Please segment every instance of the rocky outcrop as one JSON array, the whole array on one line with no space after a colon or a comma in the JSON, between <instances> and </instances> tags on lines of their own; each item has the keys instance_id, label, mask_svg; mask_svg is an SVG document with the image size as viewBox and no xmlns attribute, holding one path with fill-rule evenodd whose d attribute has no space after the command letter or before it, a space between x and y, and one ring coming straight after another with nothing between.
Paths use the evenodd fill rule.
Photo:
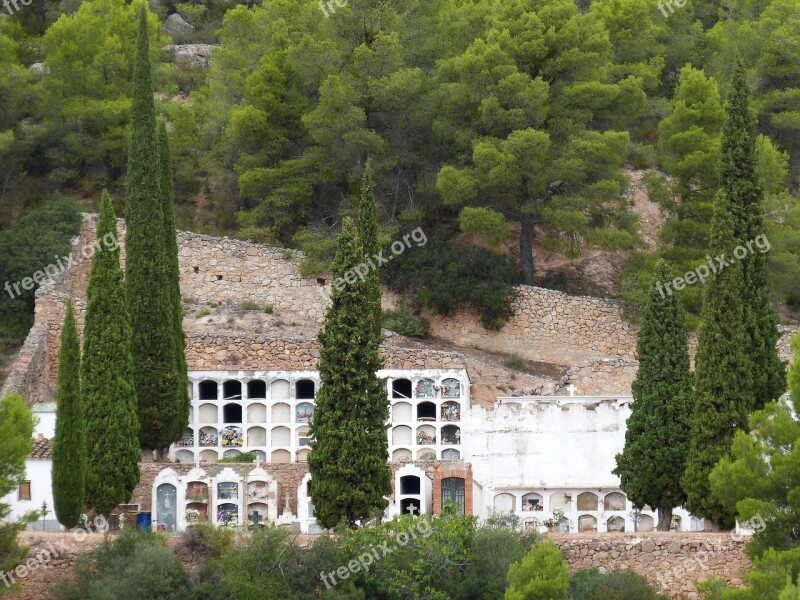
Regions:
<instances>
[{"instance_id":1,"label":"rocky outcrop","mask_svg":"<svg viewBox=\"0 0 800 600\"><path fill-rule=\"evenodd\" d=\"M182 44L180 45L171 45L165 46L162 50L162 60L172 63L183 64L198 68L205 68L209 67L211 54L219 47L209 44Z\"/></svg>"},{"instance_id":2,"label":"rocky outcrop","mask_svg":"<svg viewBox=\"0 0 800 600\"><path fill-rule=\"evenodd\" d=\"M177 13L172 13L165 21L161 29L162 33L171 36L173 39L179 36L187 34L195 30L195 28Z\"/></svg>"}]
</instances>

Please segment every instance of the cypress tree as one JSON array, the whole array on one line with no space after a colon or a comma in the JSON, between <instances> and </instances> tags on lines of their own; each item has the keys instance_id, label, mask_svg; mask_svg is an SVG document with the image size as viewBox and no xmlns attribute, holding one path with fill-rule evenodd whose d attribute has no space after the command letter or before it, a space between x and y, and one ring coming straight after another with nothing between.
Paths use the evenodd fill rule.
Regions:
<instances>
[{"instance_id":1,"label":"cypress tree","mask_svg":"<svg viewBox=\"0 0 800 600\"><path fill-rule=\"evenodd\" d=\"M763 219L763 187L757 171L758 160L756 146L756 119L750 108L750 92L742 59L737 57L734 64L730 91L727 101L721 144L720 173L724 192L731 201L736 217L735 237L738 245L750 249L743 260L743 281L741 299L748 338L747 349L753 367L752 380L753 409L759 409L769 402L777 399L786 391L786 373L776 348L779 333L777 328L778 318L771 302L772 294L768 266L768 255L753 246L755 240L762 239L766 241Z\"/></svg>"},{"instance_id":2,"label":"cypress tree","mask_svg":"<svg viewBox=\"0 0 800 600\"><path fill-rule=\"evenodd\" d=\"M185 334L183 328L183 311L180 287L180 275L178 255L172 173L172 165L167 131L164 122L159 122L157 136L159 151L159 164L161 171L160 183L164 228L165 260L169 301L171 308L170 316L174 329L174 342L175 368L178 379L178 393L173 435L174 439L181 438L189 419L190 405L188 371L185 353Z\"/></svg>"},{"instance_id":3,"label":"cypress tree","mask_svg":"<svg viewBox=\"0 0 800 600\"><path fill-rule=\"evenodd\" d=\"M389 404L385 384L375 374L383 365L374 335L372 309L367 299L369 288L367 282L356 279L353 283L333 288L332 298L319 339L321 346L319 369L321 380L311 431L313 438L308 467L312 475L311 494L315 504L317 521L324 527L332 528L344 520L351 526L384 510L387 505L385 497L391 493L391 473L388 463L388 443L385 424L389 414ZM364 252L352 219L346 217L337 244L336 257L333 266L333 279L343 277L362 261Z\"/></svg>"},{"instance_id":4,"label":"cypress tree","mask_svg":"<svg viewBox=\"0 0 800 600\"><path fill-rule=\"evenodd\" d=\"M80 378L81 367L80 344L77 332L72 299L67 304L61 339L58 369L58 385L55 434L52 451L52 483L55 514L59 522L68 529L78 525L84 507L86 471L85 430Z\"/></svg>"},{"instance_id":5,"label":"cypress tree","mask_svg":"<svg viewBox=\"0 0 800 600\"><path fill-rule=\"evenodd\" d=\"M666 261L659 260L656 266L650 296L644 310L642 323L638 333L637 350L639 365L632 387L634 400L631 414L627 421L624 451L616 457L617 466L614 473L620 476L622 489L637 508L648 505L657 509L659 518L658 530L670 531L673 507L681 506L686 499L681 483L690 441L689 433L693 406L692 381L683 310L679 298L673 294L663 296L656 284L671 280Z\"/></svg>"},{"instance_id":6,"label":"cypress tree","mask_svg":"<svg viewBox=\"0 0 800 600\"><path fill-rule=\"evenodd\" d=\"M373 260L374 255L378 254L380 249L378 239L377 205L374 193L374 185L371 165L368 161L363 175L362 182L361 199L358 214L358 231L359 239L364 250L364 264L371 267L366 276L367 288L367 298L372 314L374 332L379 344L381 339L382 323L380 274Z\"/></svg>"},{"instance_id":7,"label":"cypress tree","mask_svg":"<svg viewBox=\"0 0 800 600\"><path fill-rule=\"evenodd\" d=\"M131 137L128 156L125 215L126 225L126 290L132 337L134 389L138 400L139 438L142 448L150 450L163 450L179 437L176 424L185 409L180 400L180 380L176 367L173 309L169 301L164 238L164 221L160 185L161 173L156 132L155 112L151 79L147 19L147 10L143 4L139 13L139 28L137 52L133 75L133 91L131 115Z\"/></svg>"},{"instance_id":8,"label":"cypress tree","mask_svg":"<svg viewBox=\"0 0 800 600\"><path fill-rule=\"evenodd\" d=\"M115 244L93 255L88 291L82 370L83 393L86 424L86 453L87 457L86 506L106 516L119 504L128 502L139 479L139 445L137 440L139 425L136 412L136 399L133 382L131 348L131 336L122 270L120 266L118 245ZM98 239L118 239L117 224L109 194L105 190L102 196L97 231Z\"/></svg>"},{"instance_id":9,"label":"cypress tree","mask_svg":"<svg viewBox=\"0 0 800 600\"><path fill-rule=\"evenodd\" d=\"M746 428L752 404L752 365L746 349L747 333L744 325L741 292L743 278L742 263L734 261L728 266L720 267L705 285L701 327L698 336L698 346L695 359L696 374L695 393L696 402L692 420L691 441L683 483L687 496L686 508L697 516L711 519L723 525L733 524L733 515L711 495L708 475L721 458L729 454L733 436L736 430ZM730 256L730 250L735 244L735 209L724 192L719 192L716 199L711 235L712 254Z\"/></svg>"}]
</instances>

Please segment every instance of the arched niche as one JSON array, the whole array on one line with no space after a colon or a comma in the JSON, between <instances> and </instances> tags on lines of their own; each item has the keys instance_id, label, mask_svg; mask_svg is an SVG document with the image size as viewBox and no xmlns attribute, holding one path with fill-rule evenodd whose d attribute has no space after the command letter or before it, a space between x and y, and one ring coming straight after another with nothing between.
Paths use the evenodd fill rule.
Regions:
<instances>
[{"instance_id":1,"label":"arched niche","mask_svg":"<svg viewBox=\"0 0 800 600\"><path fill-rule=\"evenodd\" d=\"M248 447L267 446L267 430L263 427L258 426L256 427L249 427L247 434L247 443Z\"/></svg>"},{"instance_id":2,"label":"arched niche","mask_svg":"<svg viewBox=\"0 0 800 600\"><path fill-rule=\"evenodd\" d=\"M441 443L445 445L460 445L461 441L461 435L460 428L454 425L448 425L441 428Z\"/></svg>"},{"instance_id":3,"label":"arched niche","mask_svg":"<svg viewBox=\"0 0 800 600\"><path fill-rule=\"evenodd\" d=\"M201 424L216 424L218 421L218 409L216 405L208 403L200 404L198 415L198 422Z\"/></svg>"},{"instance_id":4,"label":"arched niche","mask_svg":"<svg viewBox=\"0 0 800 600\"><path fill-rule=\"evenodd\" d=\"M578 517L578 532L584 532L597 531L597 518L591 515L585 514Z\"/></svg>"},{"instance_id":5,"label":"arched niche","mask_svg":"<svg viewBox=\"0 0 800 600\"><path fill-rule=\"evenodd\" d=\"M285 403L277 403L272 406L271 414L273 423L291 423L291 410L289 405Z\"/></svg>"},{"instance_id":6,"label":"arched niche","mask_svg":"<svg viewBox=\"0 0 800 600\"><path fill-rule=\"evenodd\" d=\"M441 454L442 460L460 460L461 456L459 450L452 448L448 448L443 450Z\"/></svg>"},{"instance_id":7,"label":"arched niche","mask_svg":"<svg viewBox=\"0 0 800 600\"><path fill-rule=\"evenodd\" d=\"M447 421L451 422L460 421L461 409L460 402L452 401L453 400L442 403L440 414L442 421Z\"/></svg>"},{"instance_id":8,"label":"arched niche","mask_svg":"<svg viewBox=\"0 0 800 600\"><path fill-rule=\"evenodd\" d=\"M308 457L310 453L310 449L301 449L297 451L297 461L300 462L308 462Z\"/></svg>"},{"instance_id":9,"label":"arched niche","mask_svg":"<svg viewBox=\"0 0 800 600\"><path fill-rule=\"evenodd\" d=\"M313 380L307 379L297 380L295 384L295 398L298 400L308 399L313 400L315 397L315 384Z\"/></svg>"},{"instance_id":10,"label":"arched niche","mask_svg":"<svg viewBox=\"0 0 800 600\"><path fill-rule=\"evenodd\" d=\"M437 456L435 450L431 448L420 448L417 453L417 460L436 460Z\"/></svg>"},{"instance_id":11,"label":"arched niche","mask_svg":"<svg viewBox=\"0 0 800 600\"><path fill-rule=\"evenodd\" d=\"M267 399L267 388L266 383L262 380L252 380L247 383L247 395L248 399Z\"/></svg>"},{"instance_id":12,"label":"arched niche","mask_svg":"<svg viewBox=\"0 0 800 600\"><path fill-rule=\"evenodd\" d=\"M625 521L623 517L619 516L612 516L607 520L606 525L608 532L625 532Z\"/></svg>"},{"instance_id":13,"label":"arched niche","mask_svg":"<svg viewBox=\"0 0 800 600\"><path fill-rule=\"evenodd\" d=\"M397 402L392 407L392 420L394 423L403 422L408 422L412 421L412 404L405 402Z\"/></svg>"},{"instance_id":14,"label":"arched niche","mask_svg":"<svg viewBox=\"0 0 800 600\"><path fill-rule=\"evenodd\" d=\"M543 499L541 495L534 492L525 494L522 498L522 511L539 511L543 510Z\"/></svg>"},{"instance_id":15,"label":"arched niche","mask_svg":"<svg viewBox=\"0 0 800 600\"><path fill-rule=\"evenodd\" d=\"M404 448L399 448L394 450L392 454L392 462L404 462L413 460L413 456L411 450Z\"/></svg>"},{"instance_id":16,"label":"arched niche","mask_svg":"<svg viewBox=\"0 0 800 600\"><path fill-rule=\"evenodd\" d=\"M493 503L495 510L499 512L514 512L516 509L516 497L509 493L501 493L496 495L495 495Z\"/></svg>"},{"instance_id":17,"label":"arched niche","mask_svg":"<svg viewBox=\"0 0 800 600\"><path fill-rule=\"evenodd\" d=\"M403 378L400 378L392 380L392 398L397 399L408 399L412 398L412 383L409 379Z\"/></svg>"},{"instance_id":18,"label":"arched niche","mask_svg":"<svg viewBox=\"0 0 800 600\"><path fill-rule=\"evenodd\" d=\"M234 449L228 449L223 452L223 458L234 458L241 455L241 451Z\"/></svg>"},{"instance_id":19,"label":"arched niche","mask_svg":"<svg viewBox=\"0 0 800 600\"><path fill-rule=\"evenodd\" d=\"M244 445L244 438L242 430L243 428L231 425L220 429L219 436L220 445L224 447L240 447Z\"/></svg>"},{"instance_id":20,"label":"arched niche","mask_svg":"<svg viewBox=\"0 0 800 600\"><path fill-rule=\"evenodd\" d=\"M417 403L417 421L436 421L436 406L433 402L426 401Z\"/></svg>"},{"instance_id":21,"label":"arched niche","mask_svg":"<svg viewBox=\"0 0 800 600\"><path fill-rule=\"evenodd\" d=\"M295 423L310 423L313 417L314 412L315 408L314 404L307 402L301 402L296 406L295 413Z\"/></svg>"},{"instance_id":22,"label":"arched niche","mask_svg":"<svg viewBox=\"0 0 800 600\"><path fill-rule=\"evenodd\" d=\"M215 463L218 461L218 455L217 451L213 450L204 450L200 452L200 462Z\"/></svg>"},{"instance_id":23,"label":"arched niche","mask_svg":"<svg viewBox=\"0 0 800 600\"><path fill-rule=\"evenodd\" d=\"M591 492L583 492L577 496L577 511L597 511L599 506L599 499L597 495Z\"/></svg>"},{"instance_id":24,"label":"arched niche","mask_svg":"<svg viewBox=\"0 0 800 600\"><path fill-rule=\"evenodd\" d=\"M550 495L548 503L550 512L553 512L557 510L570 511L572 510L572 500L570 495L560 492L555 492Z\"/></svg>"},{"instance_id":25,"label":"arched niche","mask_svg":"<svg viewBox=\"0 0 800 600\"><path fill-rule=\"evenodd\" d=\"M461 384L460 380L453 378L447 378L442 381L441 388L441 398L457 398L461 397Z\"/></svg>"},{"instance_id":26,"label":"arched niche","mask_svg":"<svg viewBox=\"0 0 800 600\"><path fill-rule=\"evenodd\" d=\"M233 527L238 526L239 518L239 509L238 504L227 502L218 505L216 522L220 525L228 527Z\"/></svg>"},{"instance_id":27,"label":"arched niche","mask_svg":"<svg viewBox=\"0 0 800 600\"><path fill-rule=\"evenodd\" d=\"M180 440L179 440L174 444L178 447L194 447L194 431L191 427L187 427L184 432Z\"/></svg>"},{"instance_id":28,"label":"arched niche","mask_svg":"<svg viewBox=\"0 0 800 600\"><path fill-rule=\"evenodd\" d=\"M400 477L400 495L421 495L421 478L416 475L406 475Z\"/></svg>"},{"instance_id":29,"label":"arched niche","mask_svg":"<svg viewBox=\"0 0 800 600\"><path fill-rule=\"evenodd\" d=\"M309 427L304 426L298 428L296 432L297 446L310 447L311 441L309 435Z\"/></svg>"},{"instance_id":30,"label":"arched niche","mask_svg":"<svg viewBox=\"0 0 800 600\"><path fill-rule=\"evenodd\" d=\"M199 434L199 445L202 447L217 446L219 443L219 438L218 431L213 427L201 427Z\"/></svg>"},{"instance_id":31,"label":"arched niche","mask_svg":"<svg viewBox=\"0 0 800 600\"><path fill-rule=\"evenodd\" d=\"M434 427L430 425L422 425L417 428L416 435L416 441L418 445L436 444L436 431Z\"/></svg>"},{"instance_id":32,"label":"arched niche","mask_svg":"<svg viewBox=\"0 0 800 600\"><path fill-rule=\"evenodd\" d=\"M157 486L156 491L156 520L158 525L157 529L169 532L177 532L178 524L177 487L171 483L164 483Z\"/></svg>"},{"instance_id":33,"label":"arched niche","mask_svg":"<svg viewBox=\"0 0 800 600\"><path fill-rule=\"evenodd\" d=\"M228 380L223 383L223 400L229 400L233 399L237 400L241 400L242 396L242 383L237 380Z\"/></svg>"},{"instance_id":34,"label":"arched niche","mask_svg":"<svg viewBox=\"0 0 800 600\"><path fill-rule=\"evenodd\" d=\"M625 495L619 492L613 492L606 495L604 499L604 510L609 511L624 511L626 507L626 499Z\"/></svg>"},{"instance_id":35,"label":"arched niche","mask_svg":"<svg viewBox=\"0 0 800 600\"><path fill-rule=\"evenodd\" d=\"M409 445L413 444L412 437L412 431L410 427L406 426L397 426L392 429L392 445L398 446L403 445Z\"/></svg>"},{"instance_id":36,"label":"arched niche","mask_svg":"<svg viewBox=\"0 0 800 600\"><path fill-rule=\"evenodd\" d=\"M291 433L288 427L276 427L272 429L271 434L272 441L271 445L274 447L283 446L291 446Z\"/></svg>"},{"instance_id":37,"label":"arched niche","mask_svg":"<svg viewBox=\"0 0 800 600\"><path fill-rule=\"evenodd\" d=\"M435 381L429 378L421 378L417 383L415 387L415 398L435 398L436 396Z\"/></svg>"},{"instance_id":38,"label":"arched niche","mask_svg":"<svg viewBox=\"0 0 800 600\"><path fill-rule=\"evenodd\" d=\"M270 387L271 391L271 400L288 400L290 397L290 382L284 379L279 379L272 382Z\"/></svg>"},{"instance_id":39,"label":"arched niche","mask_svg":"<svg viewBox=\"0 0 800 600\"><path fill-rule=\"evenodd\" d=\"M649 515L641 514L638 522L636 525L636 532L650 532L654 531L655 527L655 523L653 517Z\"/></svg>"},{"instance_id":40,"label":"arched niche","mask_svg":"<svg viewBox=\"0 0 800 600\"><path fill-rule=\"evenodd\" d=\"M252 424L255 423L262 424L267 422L267 409L265 404L259 403L251 403L247 409L247 421Z\"/></svg>"},{"instance_id":41,"label":"arched niche","mask_svg":"<svg viewBox=\"0 0 800 600\"><path fill-rule=\"evenodd\" d=\"M218 400L218 382L211 380L204 380L198 383L199 400Z\"/></svg>"},{"instance_id":42,"label":"arched niche","mask_svg":"<svg viewBox=\"0 0 800 600\"><path fill-rule=\"evenodd\" d=\"M182 464L190 464L195 462L194 457L194 452L186 449L182 449L177 451L175 456L177 461Z\"/></svg>"},{"instance_id":43,"label":"arched niche","mask_svg":"<svg viewBox=\"0 0 800 600\"><path fill-rule=\"evenodd\" d=\"M239 403L228 403L223 406L223 423L228 424L239 424L243 423L243 406Z\"/></svg>"},{"instance_id":44,"label":"arched niche","mask_svg":"<svg viewBox=\"0 0 800 600\"><path fill-rule=\"evenodd\" d=\"M291 463L291 453L286 450L276 450L272 452L271 458L271 462L276 463Z\"/></svg>"}]
</instances>

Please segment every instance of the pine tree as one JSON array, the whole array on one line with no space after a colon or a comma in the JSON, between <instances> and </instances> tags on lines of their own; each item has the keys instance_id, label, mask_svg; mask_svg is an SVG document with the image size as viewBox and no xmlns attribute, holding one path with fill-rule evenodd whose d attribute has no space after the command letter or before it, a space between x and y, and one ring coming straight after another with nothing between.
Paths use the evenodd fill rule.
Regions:
<instances>
[{"instance_id":1,"label":"pine tree","mask_svg":"<svg viewBox=\"0 0 800 600\"><path fill-rule=\"evenodd\" d=\"M747 339L741 302L741 288L743 283L742 264L735 261L727 266L720 266L705 285L701 328L698 334L698 346L695 359L696 373L695 394L696 402L692 420L691 441L683 483L687 496L686 507L696 516L709 518L723 525L732 524L733 515L710 493L709 474L720 459L729 454L734 433L747 426L749 412L752 408L752 366L746 350ZM735 221L734 208L723 191L716 197L711 236L712 255L729 257L736 240L734 233Z\"/></svg>"},{"instance_id":2,"label":"pine tree","mask_svg":"<svg viewBox=\"0 0 800 600\"><path fill-rule=\"evenodd\" d=\"M173 436L176 440L182 435L188 422L191 402L188 390L188 371L185 353L185 334L183 328L183 310L181 298L175 210L173 190L172 165L167 131L164 122L159 122L157 135L161 173L160 183L164 229L165 254L167 277L167 291L169 295L169 303L172 309L171 318L174 329L174 343L175 367L178 380L178 395L175 415Z\"/></svg>"},{"instance_id":3,"label":"pine tree","mask_svg":"<svg viewBox=\"0 0 800 600\"><path fill-rule=\"evenodd\" d=\"M162 173L159 162L154 103L150 69L147 10L143 4L139 14L139 32L137 52L133 75L133 93L131 115L131 136L128 158L125 217L126 223L126 290L132 337L133 372L135 393L138 400L139 438L142 447L151 450L163 450L179 437L175 424L186 409L179 400L181 393L175 353L175 329L165 266L164 223L160 185Z\"/></svg>"},{"instance_id":4,"label":"pine tree","mask_svg":"<svg viewBox=\"0 0 800 600\"><path fill-rule=\"evenodd\" d=\"M765 234L763 219L763 187L757 171L758 161L756 146L756 119L750 108L750 92L742 59L737 57L734 64L730 93L727 100L725 120L722 131L720 172L723 189L732 204L736 217L735 234L737 245L752 248L754 241ZM768 254L751 249L743 261L743 282L741 298L748 338L747 348L753 367L753 389L754 409L763 408L765 404L780 397L787 390L785 369L778 355L776 344L779 337L777 315L771 304L772 293L768 265Z\"/></svg>"},{"instance_id":5,"label":"pine tree","mask_svg":"<svg viewBox=\"0 0 800 600\"><path fill-rule=\"evenodd\" d=\"M379 344L381 339L382 323L380 274L373 258L380 250L378 239L377 205L374 193L371 164L368 162L365 168L362 181L361 199L358 214L358 236L364 251L364 264L371 267L366 276L368 287L367 296L371 309L375 334Z\"/></svg>"},{"instance_id":6,"label":"pine tree","mask_svg":"<svg viewBox=\"0 0 800 600\"><path fill-rule=\"evenodd\" d=\"M108 248L94 254L90 275L84 335L84 349L81 373L86 425L86 453L87 457L86 506L107 516L118 504L128 502L140 477L137 408L133 382L130 327L122 272L119 261L119 249ZM104 236L118 236L116 219L108 193L104 191L102 197L97 232L98 239L109 239Z\"/></svg>"},{"instance_id":7,"label":"pine tree","mask_svg":"<svg viewBox=\"0 0 800 600\"><path fill-rule=\"evenodd\" d=\"M58 370L58 385L55 435L52 451L52 483L55 515L60 523L67 528L72 528L78 525L84 508L86 471L85 428L80 379L81 367L80 347L73 307L72 298L67 304L61 339Z\"/></svg>"},{"instance_id":8,"label":"pine tree","mask_svg":"<svg viewBox=\"0 0 800 600\"><path fill-rule=\"evenodd\" d=\"M689 433L693 406L692 383L683 309L677 296L673 294L664 296L658 284L671 279L665 260L659 260L656 266L651 294L644 310L642 323L638 333L637 350L639 365L632 389L634 400L631 414L627 421L624 451L616 456L617 466L614 473L620 476L622 489L635 506L642 507L648 505L657 509L659 517L658 530L670 531L673 507L682 505L687 498L681 485L690 439Z\"/></svg>"},{"instance_id":9,"label":"pine tree","mask_svg":"<svg viewBox=\"0 0 800 600\"><path fill-rule=\"evenodd\" d=\"M372 309L368 301L369 287L366 282L356 279L340 289L333 287L332 298L319 339L321 346L319 369L321 380L311 431L313 438L308 467L312 475L311 494L315 504L317 521L324 527L331 529L343 520L351 526L384 510L387 505L385 497L391 493L391 473L388 463L388 443L385 424L389 414L389 405L385 385L376 375L383 362L378 352L373 328ZM332 271L334 279L343 277L362 261L363 252L353 220L345 217Z\"/></svg>"}]
</instances>

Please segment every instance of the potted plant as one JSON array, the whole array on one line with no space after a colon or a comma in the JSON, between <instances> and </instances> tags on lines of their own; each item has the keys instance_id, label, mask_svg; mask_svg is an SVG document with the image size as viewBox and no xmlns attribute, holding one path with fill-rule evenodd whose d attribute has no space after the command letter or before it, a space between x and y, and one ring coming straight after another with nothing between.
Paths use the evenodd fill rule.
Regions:
<instances>
[{"instance_id":1,"label":"potted plant","mask_svg":"<svg viewBox=\"0 0 800 600\"><path fill-rule=\"evenodd\" d=\"M544 520L543 523L548 529L550 531L554 531L558 525L565 514L565 510L558 508L554 509L550 518Z\"/></svg>"}]
</instances>

